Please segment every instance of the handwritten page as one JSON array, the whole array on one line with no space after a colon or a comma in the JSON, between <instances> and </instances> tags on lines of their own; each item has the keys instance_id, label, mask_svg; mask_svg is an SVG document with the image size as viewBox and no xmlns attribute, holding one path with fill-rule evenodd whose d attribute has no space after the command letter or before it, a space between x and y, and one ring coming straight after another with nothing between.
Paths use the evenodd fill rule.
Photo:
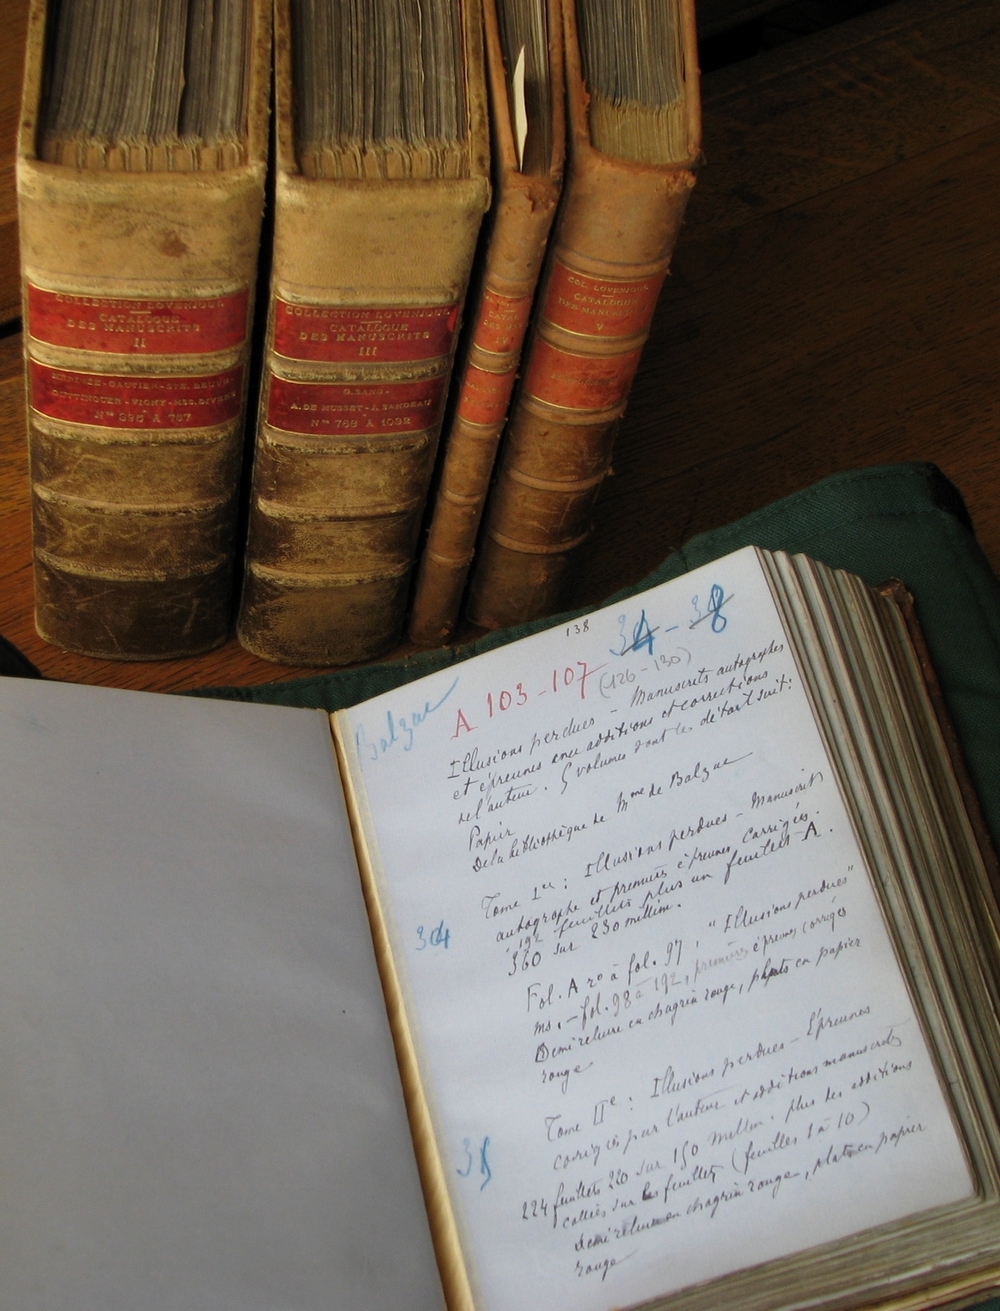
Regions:
<instances>
[{"instance_id":1,"label":"handwritten page","mask_svg":"<svg viewBox=\"0 0 1000 1311\"><path fill-rule=\"evenodd\" d=\"M360 779L373 817L373 853L407 1005L477 1301L483 1311L597 1311L630 1304L971 1195L972 1184L958 1138L756 554L748 550L624 603L366 703L347 715Z\"/></svg>"},{"instance_id":2,"label":"handwritten page","mask_svg":"<svg viewBox=\"0 0 1000 1311\"><path fill-rule=\"evenodd\" d=\"M442 1310L442 1299L326 716L315 712L0 678L0 1176L0 1306L26 1311L169 1311L210 1307L217 1311L329 1311L333 1288L338 1311Z\"/></svg>"}]
</instances>

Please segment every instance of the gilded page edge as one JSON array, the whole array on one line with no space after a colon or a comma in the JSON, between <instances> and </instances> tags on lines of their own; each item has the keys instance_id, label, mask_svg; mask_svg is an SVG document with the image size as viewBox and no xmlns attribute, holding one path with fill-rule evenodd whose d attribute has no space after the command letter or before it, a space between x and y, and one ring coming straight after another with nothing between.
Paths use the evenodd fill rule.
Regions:
<instances>
[{"instance_id":1,"label":"gilded page edge","mask_svg":"<svg viewBox=\"0 0 1000 1311\"><path fill-rule=\"evenodd\" d=\"M397 1061L430 1230L448 1311L475 1311L475 1305L431 1117L420 1076L416 1049L388 936L386 918L379 895L376 874L378 859L367 801L345 711L330 714L330 723L371 929L376 960Z\"/></svg>"}]
</instances>

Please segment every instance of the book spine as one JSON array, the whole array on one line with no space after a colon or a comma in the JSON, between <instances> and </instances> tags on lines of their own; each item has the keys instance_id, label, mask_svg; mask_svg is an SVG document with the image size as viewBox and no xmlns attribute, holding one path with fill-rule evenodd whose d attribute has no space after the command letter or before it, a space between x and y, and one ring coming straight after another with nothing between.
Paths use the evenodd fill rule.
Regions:
<instances>
[{"instance_id":1,"label":"book spine","mask_svg":"<svg viewBox=\"0 0 1000 1311\"><path fill-rule=\"evenodd\" d=\"M483 14L492 120L494 172L498 183L478 305L447 438L434 509L417 575L409 627L410 638L419 645L440 645L450 638L458 618L503 428L506 422L538 280L561 189L565 142L563 55L560 0L547 0L550 154L544 174L524 174L515 140L497 3L485 0Z\"/></svg>"},{"instance_id":2,"label":"book spine","mask_svg":"<svg viewBox=\"0 0 1000 1311\"><path fill-rule=\"evenodd\" d=\"M457 299L419 305L345 304L291 301L276 293L271 300L267 367L255 453L247 568L239 629L242 644L264 658L293 663L338 664L366 658L387 649L399 636L423 505L433 466L460 310Z\"/></svg>"},{"instance_id":3,"label":"book spine","mask_svg":"<svg viewBox=\"0 0 1000 1311\"><path fill-rule=\"evenodd\" d=\"M689 171L642 170L604 157L597 171L580 170L571 178L519 392L489 506L470 592L469 619L480 626L501 627L551 613L556 607L572 553L590 535L592 506L609 471L614 437L640 359L693 178ZM619 207L628 220L615 226L607 216Z\"/></svg>"},{"instance_id":4,"label":"book spine","mask_svg":"<svg viewBox=\"0 0 1000 1311\"><path fill-rule=\"evenodd\" d=\"M488 154L479 8L464 4L469 125L467 176L451 178L329 178L304 174L295 147L290 18L287 3L275 7L275 76L277 156L274 243L265 373L255 447L246 566L237 631L244 648L279 663L327 666L373 658L392 645L401 634L419 527L433 467L460 316L482 218L489 202Z\"/></svg>"},{"instance_id":5,"label":"book spine","mask_svg":"<svg viewBox=\"0 0 1000 1311\"><path fill-rule=\"evenodd\" d=\"M505 423L530 316L534 290L558 196L558 182L519 178L501 202L490 244L481 297L467 357L460 382L433 515L419 568L408 633L417 644L432 645L446 641L454 628L473 555L500 438Z\"/></svg>"},{"instance_id":6,"label":"book spine","mask_svg":"<svg viewBox=\"0 0 1000 1311\"><path fill-rule=\"evenodd\" d=\"M230 623L242 418L247 382L247 345L264 170L246 170L202 196L181 182L108 176L92 179L57 165L24 162L19 171L24 279L23 290L37 630L46 640L86 655L123 659L163 658L204 652L225 640ZM185 261L200 229L210 229L220 223L208 245L225 246L239 232L221 269L213 259ZM194 264L186 276L168 280L171 262ZM102 245L102 259L89 258Z\"/></svg>"},{"instance_id":7,"label":"book spine","mask_svg":"<svg viewBox=\"0 0 1000 1311\"><path fill-rule=\"evenodd\" d=\"M247 385L248 340L263 202L270 39L270 9L256 0L248 59L249 101L243 165L175 173L68 167L38 159L38 122L44 60L45 4L36 0L31 13L17 167L37 628L44 638L68 649L101 658L146 659L196 654L225 641L230 624L242 419Z\"/></svg>"},{"instance_id":8,"label":"book spine","mask_svg":"<svg viewBox=\"0 0 1000 1311\"><path fill-rule=\"evenodd\" d=\"M219 644L228 629L239 460L238 428L244 393L249 288L203 298L166 299L129 295L125 286L113 297L53 290L26 281L26 343L37 627L45 639L86 654L127 658L189 654Z\"/></svg>"},{"instance_id":9,"label":"book spine","mask_svg":"<svg viewBox=\"0 0 1000 1311\"><path fill-rule=\"evenodd\" d=\"M676 56L683 71L683 94L672 104L673 136L655 157L676 162L649 163L627 134L607 136L618 111L602 127L604 149L596 148L590 115L603 99L585 86L574 4L568 0L563 7L569 149L569 174L521 385L500 459L500 467L489 504L470 590L468 617L479 626L499 627L535 619L557 610L572 554L591 533L591 510L610 466L613 441L641 355L694 180L692 167L700 155L700 118L694 0L679 0Z\"/></svg>"},{"instance_id":10,"label":"book spine","mask_svg":"<svg viewBox=\"0 0 1000 1311\"><path fill-rule=\"evenodd\" d=\"M373 657L394 644L401 632L419 529L434 461L459 320L488 189L485 175L464 180L339 182L278 173L275 242L265 375L255 449L246 568L237 634L245 648L264 658L290 664L337 665Z\"/></svg>"}]
</instances>

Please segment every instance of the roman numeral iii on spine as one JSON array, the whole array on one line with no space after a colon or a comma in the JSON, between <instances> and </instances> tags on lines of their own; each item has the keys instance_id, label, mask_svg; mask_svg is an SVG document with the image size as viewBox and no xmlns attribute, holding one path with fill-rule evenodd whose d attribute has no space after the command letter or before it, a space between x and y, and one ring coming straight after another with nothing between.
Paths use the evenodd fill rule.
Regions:
<instances>
[{"instance_id":1,"label":"roman numeral iii on spine","mask_svg":"<svg viewBox=\"0 0 1000 1311\"><path fill-rule=\"evenodd\" d=\"M266 360L255 454L246 575L239 624L240 640L250 651L276 661L321 666L374 657L397 640L402 626L420 519L429 486L461 312L478 231L490 195L479 4L376 3L367 10L316 0L279 4L276 23L277 163L274 253Z\"/></svg>"}]
</instances>

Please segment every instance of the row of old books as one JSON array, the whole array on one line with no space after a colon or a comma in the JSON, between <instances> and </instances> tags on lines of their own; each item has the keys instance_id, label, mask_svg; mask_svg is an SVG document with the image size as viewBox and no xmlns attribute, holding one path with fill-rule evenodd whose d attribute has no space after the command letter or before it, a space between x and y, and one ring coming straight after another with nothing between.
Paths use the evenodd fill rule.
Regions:
<instances>
[{"instance_id":1,"label":"row of old books","mask_svg":"<svg viewBox=\"0 0 1000 1311\"><path fill-rule=\"evenodd\" d=\"M246 540L237 634L249 650L274 661L329 666L373 657L397 642L407 617L415 641L440 644L452 635L472 567L468 617L493 627L553 611L572 550L583 540L683 213L700 135L692 0L498 0L279 0L272 15L268 0L36 0L31 17L18 167L38 631L50 641L85 654L131 659L196 654L229 636L240 544ZM267 320L259 377L251 337L268 158L268 99L272 58L275 74L273 235ZM243 474L247 400L260 389L250 473Z\"/></svg>"}]
</instances>

